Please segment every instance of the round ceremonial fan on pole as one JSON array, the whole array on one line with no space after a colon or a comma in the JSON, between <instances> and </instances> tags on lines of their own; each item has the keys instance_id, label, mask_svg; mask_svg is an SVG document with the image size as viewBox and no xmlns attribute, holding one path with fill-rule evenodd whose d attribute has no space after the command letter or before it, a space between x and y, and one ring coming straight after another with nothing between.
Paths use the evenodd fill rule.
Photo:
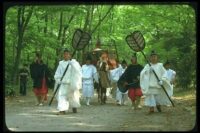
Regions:
<instances>
[{"instance_id":1,"label":"round ceremonial fan on pole","mask_svg":"<svg viewBox=\"0 0 200 133\"><path fill-rule=\"evenodd\" d=\"M128 44L130 48L136 52L142 51L145 47L145 41L143 36L140 31L134 31L134 32L127 36L126 39L125 39Z\"/></svg>"},{"instance_id":2,"label":"round ceremonial fan on pole","mask_svg":"<svg viewBox=\"0 0 200 133\"><path fill-rule=\"evenodd\" d=\"M74 33L72 41L72 47L76 50L80 50L84 49L87 44L89 44L89 42L91 38L90 34L79 29L76 29L76 31Z\"/></svg>"},{"instance_id":3,"label":"round ceremonial fan on pole","mask_svg":"<svg viewBox=\"0 0 200 133\"><path fill-rule=\"evenodd\" d=\"M145 41L143 36L140 31L135 31L129 35L127 35L127 37L125 39L130 48L136 52L141 52L149 65L151 68L151 65L147 58L146 57L143 51L142 51L145 47ZM122 87L118 89L122 92L123 92L127 89L126 88L124 85L123 87L124 83L123 81L117 81L119 82L118 85L119 83L118 87ZM163 85L161 85L162 88L170 101L173 106L174 106L174 104L170 97L169 96ZM157 75L154 69L152 69L153 72L158 82L160 81L160 80Z\"/></svg>"},{"instance_id":4,"label":"round ceremonial fan on pole","mask_svg":"<svg viewBox=\"0 0 200 133\"><path fill-rule=\"evenodd\" d=\"M143 36L140 31L135 31L129 35L127 35L125 39L130 48L136 52L142 52L142 51L145 47L145 41ZM124 93L128 90L128 86L126 86L124 85L125 81L120 78L117 83L118 87L120 91L120 92Z\"/></svg>"}]
</instances>

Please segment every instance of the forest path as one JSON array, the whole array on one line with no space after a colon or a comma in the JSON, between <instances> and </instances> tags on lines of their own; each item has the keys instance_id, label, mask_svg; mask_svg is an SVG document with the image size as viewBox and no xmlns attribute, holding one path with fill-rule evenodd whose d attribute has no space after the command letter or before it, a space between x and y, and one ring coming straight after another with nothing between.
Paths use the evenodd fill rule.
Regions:
<instances>
[{"instance_id":1,"label":"forest path","mask_svg":"<svg viewBox=\"0 0 200 133\"><path fill-rule=\"evenodd\" d=\"M185 131L192 130L196 123L196 94L189 94L182 96L174 96L173 100L175 104L175 107L162 107L162 112L160 113L156 111L153 115L146 115L148 108L144 106L141 110L132 110L131 107L130 101L128 100L125 106L118 106L113 98L109 97L106 104L102 105L97 102L97 95L94 96L91 102L91 106L86 106L84 101L85 100L81 99L81 106L76 114L72 112L71 108L65 115L55 115L58 111L56 110L57 102L55 98L51 106L48 106L47 102L43 107L35 106L36 100L31 90L26 96L8 97L5 98L5 123L8 129L12 131ZM49 90L48 99L48 103L52 95L52 90ZM143 105L144 98L143 100L142 98L141 105Z\"/></svg>"}]
</instances>

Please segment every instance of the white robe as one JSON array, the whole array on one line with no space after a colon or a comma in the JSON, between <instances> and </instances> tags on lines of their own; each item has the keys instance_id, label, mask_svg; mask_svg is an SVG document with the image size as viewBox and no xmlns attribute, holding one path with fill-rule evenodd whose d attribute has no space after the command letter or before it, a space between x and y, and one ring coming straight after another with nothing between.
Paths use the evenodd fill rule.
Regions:
<instances>
[{"instance_id":1,"label":"white robe","mask_svg":"<svg viewBox=\"0 0 200 133\"><path fill-rule=\"evenodd\" d=\"M117 83L117 82L122 74L123 68L122 69L121 65L118 65L120 66L112 70L110 70L110 75L111 83Z\"/></svg>"},{"instance_id":2,"label":"white robe","mask_svg":"<svg viewBox=\"0 0 200 133\"><path fill-rule=\"evenodd\" d=\"M93 65L86 65L86 64L82 66L82 93L84 97L92 97L94 94L94 79L98 84L98 79L97 70L95 66Z\"/></svg>"},{"instance_id":3,"label":"white robe","mask_svg":"<svg viewBox=\"0 0 200 133\"><path fill-rule=\"evenodd\" d=\"M150 69L150 66L147 64L141 72L140 75L140 84L142 92L145 96L145 99L144 104L147 106L156 106L156 104L164 105L168 105L171 104L168 98L163 89L158 83L158 81L154 74ZM167 75L165 68L164 68L162 63L159 63L155 64L151 64L152 69L153 68L159 79L163 81L163 85L165 89L169 96L171 96L171 93L172 87L168 79L166 73Z\"/></svg>"},{"instance_id":4,"label":"white robe","mask_svg":"<svg viewBox=\"0 0 200 133\"><path fill-rule=\"evenodd\" d=\"M112 83L116 83L117 85L117 81L118 81L120 77L123 73L125 70L125 68L124 70L120 64L119 67L112 70L110 70L111 81ZM116 100L119 101L119 105L120 104L124 103L127 98L128 89L125 93L120 92L118 86L114 92L114 95L116 95Z\"/></svg>"},{"instance_id":5,"label":"white robe","mask_svg":"<svg viewBox=\"0 0 200 133\"><path fill-rule=\"evenodd\" d=\"M167 77L169 80L172 86L172 90L171 95L173 95L173 85L172 81L175 79L176 73L175 71L171 69L167 69L166 72L167 70Z\"/></svg>"},{"instance_id":6,"label":"white robe","mask_svg":"<svg viewBox=\"0 0 200 133\"><path fill-rule=\"evenodd\" d=\"M79 89L83 88L82 87L82 78L81 67L79 63L74 59L72 59L67 71L64 76L61 84L56 96L57 98L58 104L57 109L60 111L66 111L69 109L69 105L73 106L71 107L76 107L76 108L81 106L80 103L79 99L80 97ZM61 61L60 61L54 76L54 78L56 81L55 87L54 88L54 92L57 87L58 83L58 81L60 81L63 74L66 68L69 63L69 61L65 61L63 60Z\"/></svg>"}]
</instances>

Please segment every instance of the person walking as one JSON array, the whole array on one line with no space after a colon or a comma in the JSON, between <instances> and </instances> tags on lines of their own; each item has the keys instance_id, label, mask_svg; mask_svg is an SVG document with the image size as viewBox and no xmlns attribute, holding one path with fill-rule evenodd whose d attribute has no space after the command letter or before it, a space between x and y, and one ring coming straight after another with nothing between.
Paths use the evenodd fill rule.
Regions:
<instances>
[{"instance_id":1,"label":"person walking","mask_svg":"<svg viewBox=\"0 0 200 133\"><path fill-rule=\"evenodd\" d=\"M116 95L117 105L125 105L125 103L128 97L128 90L125 92L124 93L120 92L119 88L117 87ZM121 71L120 76L118 80L120 79L120 78L127 68L127 62L124 60L123 60L120 67L121 67Z\"/></svg>"},{"instance_id":2,"label":"person walking","mask_svg":"<svg viewBox=\"0 0 200 133\"><path fill-rule=\"evenodd\" d=\"M103 52L101 55L100 59L97 63L97 69L99 77L99 83L98 96L98 100L99 100L101 104L106 104L107 98L106 94L107 90L107 88L109 88L110 87L109 72L108 58L108 54L107 52Z\"/></svg>"},{"instance_id":3,"label":"person walking","mask_svg":"<svg viewBox=\"0 0 200 133\"><path fill-rule=\"evenodd\" d=\"M164 91L161 86L163 85L169 95L169 93L172 88L170 83L167 77L167 74L163 64L158 62L158 56L156 52L154 51L152 51L150 57L150 62L151 66L148 64L147 63L142 71L141 70L140 77L140 85L142 89L142 93L145 95L144 104L149 107L149 110L148 114L150 114L154 113L154 108L156 107L159 113L160 111L161 113L161 105L169 105L170 103L170 101ZM158 77L158 79L156 77L153 72L154 70ZM159 79L159 82L158 80Z\"/></svg>"},{"instance_id":4,"label":"person walking","mask_svg":"<svg viewBox=\"0 0 200 133\"><path fill-rule=\"evenodd\" d=\"M36 106L39 105L39 106L43 106L45 100L47 101L48 85L49 70L46 64L43 63L41 56L39 53L36 53L36 57L34 62L30 65L30 71L31 77L33 81L33 91L37 99L37 103Z\"/></svg>"},{"instance_id":5,"label":"person walking","mask_svg":"<svg viewBox=\"0 0 200 133\"><path fill-rule=\"evenodd\" d=\"M143 95L141 90L140 83L140 72L142 71L143 67L142 65L138 64L137 60L137 56L135 52L131 59L131 65L129 65L122 76L120 80L124 80L125 82L124 81L124 86L128 87L128 96L130 99L132 103L132 109L134 110L139 109L141 108L140 103L141 96Z\"/></svg>"},{"instance_id":6,"label":"person walking","mask_svg":"<svg viewBox=\"0 0 200 133\"><path fill-rule=\"evenodd\" d=\"M88 105L90 105L90 101L94 94L94 79L97 84L98 82L98 75L97 70L95 66L91 64L92 59L91 56L88 55L86 58L86 65L85 63L82 67L82 93L86 100L86 105L90 106Z\"/></svg>"},{"instance_id":7,"label":"person walking","mask_svg":"<svg viewBox=\"0 0 200 133\"><path fill-rule=\"evenodd\" d=\"M175 83L176 72L175 71L171 69L171 61L170 63L168 59L164 64L164 66L167 72L167 77L169 80L172 87L172 91L171 91L170 95L173 96L174 82Z\"/></svg>"},{"instance_id":8,"label":"person walking","mask_svg":"<svg viewBox=\"0 0 200 133\"><path fill-rule=\"evenodd\" d=\"M27 84L29 72L27 68L27 64L23 64L23 69L22 67L19 71L20 85L20 95L25 96L26 96Z\"/></svg>"},{"instance_id":9,"label":"person walking","mask_svg":"<svg viewBox=\"0 0 200 133\"><path fill-rule=\"evenodd\" d=\"M68 111L70 106L72 106L72 109L73 113L77 113L77 107L78 109L81 105L80 104L80 93L79 91L82 87L82 76L81 67L79 63L74 59L71 59L71 54L69 50L67 49L65 49L63 53L63 58L65 58L61 61L60 61L55 73L54 77L55 81L56 81L54 91L56 87L57 89L57 85L60 84L60 86L58 89L56 97L58 102L57 107L58 111L59 109L58 115L62 115L66 113L66 111ZM62 77L64 72L67 67L68 65L68 69L66 72L62 80L61 82L61 77Z\"/></svg>"}]
</instances>

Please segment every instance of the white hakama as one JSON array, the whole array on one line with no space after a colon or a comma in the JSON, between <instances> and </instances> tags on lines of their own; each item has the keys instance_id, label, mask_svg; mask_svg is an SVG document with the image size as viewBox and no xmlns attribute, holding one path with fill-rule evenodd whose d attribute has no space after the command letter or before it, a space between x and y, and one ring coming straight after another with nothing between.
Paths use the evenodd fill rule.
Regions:
<instances>
[{"instance_id":1,"label":"white hakama","mask_svg":"<svg viewBox=\"0 0 200 133\"><path fill-rule=\"evenodd\" d=\"M94 79L98 84L98 78L97 71L95 66L90 64L91 65L86 65L86 64L82 66L82 95L85 97L93 97L94 95Z\"/></svg>"},{"instance_id":2,"label":"white hakama","mask_svg":"<svg viewBox=\"0 0 200 133\"><path fill-rule=\"evenodd\" d=\"M166 105L170 105L171 104L170 101L165 93L163 89L158 83L158 81L154 74L150 69L150 66L147 64L141 72L140 75L140 84L142 91L143 95L145 95L145 99L144 104L147 106ZM167 92L170 97L171 95L171 93L172 87L166 75L166 71L161 62L156 64L151 64L152 69L153 68L159 79L163 81L163 85Z\"/></svg>"},{"instance_id":3,"label":"white hakama","mask_svg":"<svg viewBox=\"0 0 200 133\"><path fill-rule=\"evenodd\" d=\"M80 94L79 89L83 88L82 87L82 78L81 67L78 62L74 59L73 59L70 61L60 61L57 69L55 73L54 77L56 81L55 87L54 88L54 92L57 87L58 83L59 83L64 72L68 64L69 64L68 70L67 71L62 81L61 82L59 89L56 96L58 103L57 109L60 111L66 111L69 109L69 105L70 105L74 108L76 108L81 107L79 97L80 99ZM70 64L68 63L70 62Z\"/></svg>"},{"instance_id":4,"label":"white hakama","mask_svg":"<svg viewBox=\"0 0 200 133\"><path fill-rule=\"evenodd\" d=\"M116 102L117 100L119 105L124 104L124 103L126 100L128 96L127 97L128 91L128 90L124 93L120 92L118 87L117 86L117 81L118 81L120 77L123 73L125 70L125 68L124 70L120 64L119 67L116 68L112 70L110 70L110 73L111 83L115 85L112 86L117 88L111 88L113 89L112 94L114 96L116 96Z\"/></svg>"},{"instance_id":5,"label":"white hakama","mask_svg":"<svg viewBox=\"0 0 200 133\"><path fill-rule=\"evenodd\" d=\"M176 73L175 71L171 69L167 69L166 72L167 70L167 77L169 80L172 86L172 91L170 93L171 97L173 94L173 80L175 79Z\"/></svg>"}]
</instances>

